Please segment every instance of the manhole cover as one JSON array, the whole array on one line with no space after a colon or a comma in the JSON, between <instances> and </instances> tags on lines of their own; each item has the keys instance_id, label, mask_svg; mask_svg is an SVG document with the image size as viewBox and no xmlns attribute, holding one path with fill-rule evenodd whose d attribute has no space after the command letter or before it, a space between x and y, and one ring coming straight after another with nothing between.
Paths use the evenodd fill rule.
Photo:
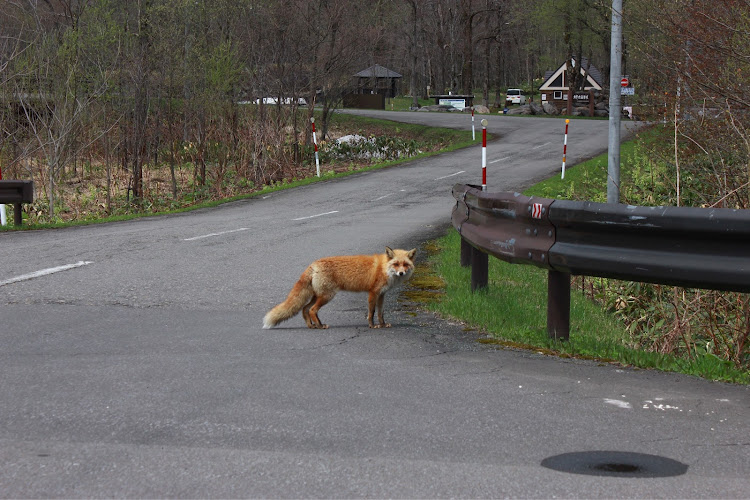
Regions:
<instances>
[{"instance_id":1,"label":"manhole cover","mask_svg":"<svg viewBox=\"0 0 750 500\"><path fill-rule=\"evenodd\" d=\"M544 467L562 472L590 475L620 477L642 477L647 478L676 476L684 474L689 469L687 465L675 460L659 456L639 453L610 451L592 451L568 453L547 458L540 463Z\"/></svg>"}]
</instances>

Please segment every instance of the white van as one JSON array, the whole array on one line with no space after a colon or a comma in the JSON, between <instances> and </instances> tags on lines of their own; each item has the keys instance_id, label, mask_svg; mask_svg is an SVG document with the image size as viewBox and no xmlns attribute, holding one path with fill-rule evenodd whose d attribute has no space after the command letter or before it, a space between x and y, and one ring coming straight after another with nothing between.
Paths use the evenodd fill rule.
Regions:
<instances>
[{"instance_id":1,"label":"white van","mask_svg":"<svg viewBox=\"0 0 750 500\"><path fill-rule=\"evenodd\" d=\"M508 89L506 93L506 105L511 104L517 104L522 105L526 104L526 97L522 93L521 89Z\"/></svg>"}]
</instances>

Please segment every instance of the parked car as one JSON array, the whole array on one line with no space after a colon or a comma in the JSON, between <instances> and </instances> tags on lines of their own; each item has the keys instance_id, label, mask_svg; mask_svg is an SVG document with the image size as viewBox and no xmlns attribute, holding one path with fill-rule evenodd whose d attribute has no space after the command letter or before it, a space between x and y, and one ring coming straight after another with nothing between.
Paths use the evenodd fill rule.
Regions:
<instances>
[{"instance_id":1,"label":"parked car","mask_svg":"<svg viewBox=\"0 0 750 500\"><path fill-rule=\"evenodd\" d=\"M287 97L282 99L282 104L290 105L296 102L297 105L302 106L308 105L306 99L301 97L295 99ZM263 97L265 98L260 98L255 101L257 105L258 104L276 105L279 101L277 97Z\"/></svg>"},{"instance_id":2,"label":"parked car","mask_svg":"<svg viewBox=\"0 0 750 500\"><path fill-rule=\"evenodd\" d=\"M526 95L525 97L520 89L508 89L506 93L506 105L511 104L517 104L522 105L526 104Z\"/></svg>"}]
</instances>

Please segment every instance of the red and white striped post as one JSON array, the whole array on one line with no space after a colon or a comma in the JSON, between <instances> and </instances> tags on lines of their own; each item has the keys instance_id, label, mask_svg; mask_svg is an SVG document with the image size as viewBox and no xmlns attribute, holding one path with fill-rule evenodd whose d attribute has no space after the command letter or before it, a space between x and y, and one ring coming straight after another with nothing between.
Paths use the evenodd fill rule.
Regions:
<instances>
[{"instance_id":1,"label":"red and white striped post","mask_svg":"<svg viewBox=\"0 0 750 500\"><path fill-rule=\"evenodd\" d=\"M5 206L4 204L0 204L0 225L5 226L7 223ZM0 166L0 180L2 180L2 171Z\"/></svg>"},{"instance_id":2,"label":"red and white striped post","mask_svg":"<svg viewBox=\"0 0 750 500\"><path fill-rule=\"evenodd\" d=\"M474 108L472 105L471 110L472 132L472 141L474 141L476 140L475 135L475 125Z\"/></svg>"},{"instance_id":3,"label":"red and white striped post","mask_svg":"<svg viewBox=\"0 0 750 500\"><path fill-rule=\"evenodd\" d=\"M486 148L487 138L487 133L486 128L488 123L486 119L481 120L482 128L482 177L482 190L485 191L487 190L487 178L486 174L487 156Z\"/></svg>"},{"instance_id":4,"label":"red and white striped post","mask_svg":"<svg viewBox=\"0 0 750 500\"><path fill-rule=\"evenodd\" d=\"M317 141L316 137L315 120L312 116L310 119L312 126L312 134L313 138L314 146L316 169L317 176L320 177L320 170L319 157Z\"/></svg>"},{"instance_id":5,"label":"red and white striped post","mask_svg":"<svg viewBox=\"0 0 750 500\"><path fill-rule=\"evenodd\" d=\"M564 138L564 147L563 151L562 168L562 172L561 179L564 179L565 173L566 161L567 145L568 127L570 119L566 119L565 133Z\"/></svg>"}]
</instances>

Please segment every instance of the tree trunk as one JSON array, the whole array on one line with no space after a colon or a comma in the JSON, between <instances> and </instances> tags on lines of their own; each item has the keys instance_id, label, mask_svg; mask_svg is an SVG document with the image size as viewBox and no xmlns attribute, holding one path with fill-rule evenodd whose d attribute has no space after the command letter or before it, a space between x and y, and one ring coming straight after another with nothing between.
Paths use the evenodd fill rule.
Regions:
<instances>
[{"instance_id":1,"label":"tree trunk","mask_svg":"<svg viewBox=\"0 0 750 500\"><path fill-rule=\"evenodd\" d=\"M463 60L461 78L462 93L469 96L472 92L473 80L473 32L472 25L473 17L471 13L471 0L461 0L461 19L463 30Z\"/></svg>"},{"instance_id":2,"label":"tree trunk","mask_svg":"<svg viewBox=\"0 0 750 500\"><path fill-rule=\"evenodd\" d=\"M417 54L418 50L418 15L417 0L411 1L413 18L411 52L411 70L410 83L412 98L412 107L417 108L419 107L417 81L417 74L418 58Z\"/></svg>"}]
</instances>

